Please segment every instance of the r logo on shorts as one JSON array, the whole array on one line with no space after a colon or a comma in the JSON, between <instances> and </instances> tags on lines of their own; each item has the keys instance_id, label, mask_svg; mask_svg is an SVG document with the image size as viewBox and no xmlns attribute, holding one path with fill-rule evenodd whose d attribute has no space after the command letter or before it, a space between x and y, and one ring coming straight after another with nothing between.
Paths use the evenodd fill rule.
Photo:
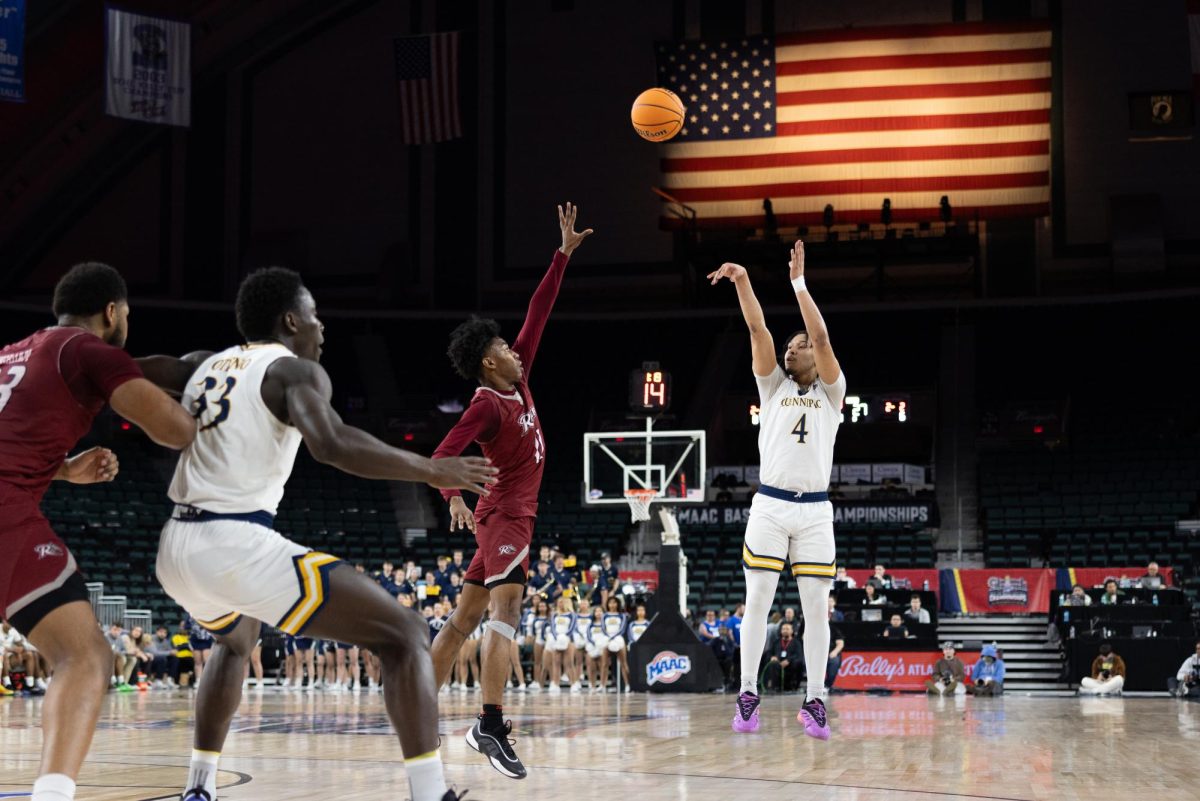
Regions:
<instances>
[{"instance_id":1,"label":"r logo on shorts","mask_svg":"<svg viewBox=\"0 0 1200 801\"><path fill-rule=\"evenodd\" d=\"M505 544L498 547L498 553L502 555L514 555L517 551L516 547L509 544Z\"/></svg>"},{"instance_id":2,"label":"r logo on shorts","mask_svg":"<svg viewBox=\"0 0 1200 801\"><path fill-rule=\"evenodd\" d=\"M53 542L40 543L34 547L34 551L38 556L39 560L47 558L60 557L64 552L62 548Z\"/></svg>"}]
</instances>

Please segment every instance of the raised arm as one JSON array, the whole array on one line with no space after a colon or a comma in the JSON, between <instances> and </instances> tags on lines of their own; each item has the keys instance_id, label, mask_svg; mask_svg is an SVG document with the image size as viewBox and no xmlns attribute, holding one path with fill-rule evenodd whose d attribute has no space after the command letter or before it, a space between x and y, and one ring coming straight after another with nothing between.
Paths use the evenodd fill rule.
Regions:
<instances>
[{"instance_id":1,"label":"raised arm","mask_svg":"<svg viewBox=\"0 0 1200 801\"><path fill-rule=\"evenodd\" d=\"M477 457L443 459L437 461L389 446L366 432L344 423L330 404L332 389L328 375L318 363L302 359L280 359L268 369L268 379L279 382L285 399L288 421L300 431L311 454L319 462L330 465L350 474L371 479L421 481L438 488L456 488L467 489L484 495L488 494L487 485L495 482L496 469L490 466L490 460Z\"/></svg>"},{"instance_id":2,"label":"raised arm","mask_svg":"<svg viewBox=\"0 0 1200 801\"><path fill-rule=\"evenodd\" d=\"M751 286L748 275L744 267L731 263L725 263L717 270L707 276L713 286L724 277L732 282L736 289L740 306L751 337L753 371L756 376L763 378L770 376L777 367L775 348L772 336L766 325L763 312Z\"/></svg>"},{"instance_id":3,"label":"raised arm","mask_svg":"<svg viewBox=\"0 0 1200 801\"><path fill-rule=\"evenodd\" d=\"M520 356L524 364L525 376L528 380L544 328L557 298L566 266L572 253L593 230L588 228L582 232L575 232L574 227L578 209L569 202L565 206L557 206L562 240L561 246L555 253L550 267L531 299L525 321L512 347Z\"/></svg>"},{"instance_id":4,"label":"raised arm","mask_svg":"<svg viewBox=\"0 0 1200 801\"><path fill-rule=\"evenodd\" d=\"M832 348L827 327L823 318L804 282L805 254L803 241L798 239L793 248L789 264L790 275L809 339L814 351L815 364L821 381L828 385L834 384L841 375L840 366Z\"/></svg>"},{"instance_id":5,"label":"raised arm","mask_svg":"<svg viewBox=\"0 0 1200 801\"><path fill-rule=\"evenodd\" d=\"M175 396L181 396L188 381L197 369L213 352L210 351L196 351L180 357L156 355L133 359L142 370L144 377L163 390Z\"/></svg>"}]
</instances>

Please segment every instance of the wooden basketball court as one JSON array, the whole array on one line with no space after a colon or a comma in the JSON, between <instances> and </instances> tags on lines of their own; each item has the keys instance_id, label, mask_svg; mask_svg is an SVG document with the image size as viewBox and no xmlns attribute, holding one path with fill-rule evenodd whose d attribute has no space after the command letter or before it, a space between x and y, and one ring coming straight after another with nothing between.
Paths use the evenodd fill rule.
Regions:
<instances>
[{"instance_id":1,"label":"wooden basketball court","mask_svg":"<svg viewBox=\"0 0 1200 801\"><path fill-rule=\"evenodd\" d=\"M759 734L734 736L729 728L733 696L516 695L505 711L513 719L518 752L529 769L529 778L521 783L499 776L461 738L474 719L477 694L442 695L443 755L451 780L474 801L508 798L550 799L597 798L717 800L751 797L832 801L949 801L953 799L1053 800L1197 797L1200 705L1166 698L1096 698L1007 696L999 699L842 695L831 699L834 738L826 744L804 737L794 717L800 700L794 695L766 698ZM406 799L408 790L396 741L391 737L380 694L340 695L271 691L247 693L221 764L221 800ZM184 690L108 696L98 734L80 780L79 801L148 801L178 797L190 750L192 696ZM36 726L40 699L0 700L0 798L26 797L36 772L40 735Z\"/></svg>"}]
</instances>

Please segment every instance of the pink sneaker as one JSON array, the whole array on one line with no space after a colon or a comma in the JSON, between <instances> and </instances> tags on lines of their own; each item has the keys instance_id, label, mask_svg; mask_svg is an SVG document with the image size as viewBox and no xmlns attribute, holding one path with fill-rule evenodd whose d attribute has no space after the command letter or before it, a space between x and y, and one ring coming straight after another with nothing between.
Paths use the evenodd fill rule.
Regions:
<instances>
[{"instance_id":1,"label":"pink sneaker","mask_svg":"<svg viewBox=\"0 0 1200 801\"><path fill-rule=\"evenodd\" d=\"M736 702L737 710L732 720L732 728L735 733L749 733L756 732L759 728L759 713L758 709L760 702L759 696L749 692L742 692Z\"/></svg>"},{"instance_id":2,"label":"pink sneaker","mask_svg":"<svg viewBox=\"0 0 1200 801\"><path fill-rule=\"evenodd\" d=\"M820 699L814 698L803 705L797 717L798 722L803 723L806 735L822 740L829 740L831 733L828 723L826 709L824 704Z\"/></svg>"}]
</instances>

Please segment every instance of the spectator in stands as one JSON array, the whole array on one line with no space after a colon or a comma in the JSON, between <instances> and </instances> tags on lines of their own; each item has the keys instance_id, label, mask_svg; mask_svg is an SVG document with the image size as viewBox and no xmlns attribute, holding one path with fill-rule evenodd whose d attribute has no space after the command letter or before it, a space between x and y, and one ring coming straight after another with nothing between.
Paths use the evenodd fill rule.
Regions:
<instances>
[{"instance_id":1,"label":"spectator in stands","mask_svg":"<svg viewBox=\"0 0 1200 801\"><path fill-rule=\"evenodd\" d=\"M782 621L782 614L778 612L774 612L769 619L767 630L767 637L766 642L769 642L773 639L778 636L779 629Z\"/></svg>"},{"instance_id":2,"label":"spectator in stands","mask_svg":"<svg viewBox=\"0 0 1200 801\"><path fill-rule=\"evenodd\" d=\"M565 565L565 558L560 552L554 556L553 563L550 573L554 580L555 585L555 589L552 594L552 599L556 601L563 593L572 588L572 578L569 571Z\"/></svg>"},{"instance_id":3,"label":"spectator in stands","mask_svg":"<svg viewBox=\"0 0 1200 801\"><path fill-rule=\"evenodd\" d=\"M1142 588L1155 590L1166 588L1166 583L1165 578L1159 571L1159 563L1151 561L1148 565L1146 574L1140 578L1139 583Z\"/></svg>"},{"instance_id":4,"label":"spectator in stands","mask_svg":"<svg viewBox=\"0 0 1200 801\"><path fill-rule=\"evenodd\" d=\"M546 564L548 568L552 566L552 554L550 546L544 545L539 548L539 557L537 562Z\"/></svg>"},{"instance_id":5,"label":"spectator in stands","mask_svg":"<svg viewBox=\"0 0 1200 801\"><path fill-rule=\"evenodd\" d=\"M462 591L462 574L457 572L451 572L449 584L442 589L443 601L452 605L456 603Z\"/></svg>"},{"instance_id":6,"label":"spectator in stands","mask_svg":"<svg viewBox=\"0 0 1200 801\"><path fill-rule=\"evenodd\" d=\"M441 588L437 581L433 572L430 571L425 574L425 597L421 600L419 586L418 589L418 597L420 601L420 608L427 606L431 606L441 599Z\"/></svg>"},{"instance_id":7,"label":"spectator in stands","mask_svg":"<svg viewBox=\"0 0 1200 801\"><path fill-rule=\"evenodd\" d=\"M826 683L827 689L833 690L843 659L842 655L845 645L844 636L839 628L834 625L834 619L833 615L837 610L831 606L829 624L829 640L831 647L826 666Z\"/></svg>"},{"instance_id":8,"label":"spectator in stands","mask_svg":"<svg viewBox=\"0 0 1200 801\"><path fill-rule=\"evenodd\" d=\"M837 600L835 595L831 593L828 599L828 614L830 622L843 622L845 618L844 614L836 608Z\"/></svg>"},{"instance_id":9,"label":"spectator in stands","mask_svg":"<svg viewBox=\"0 0 1200 801\"><path fill-rule=\"evenodd\" d=\"M718 619L716 610L710 608L705 611L704 617L697 627L697 633L701 641L706 644L711 646L713 642L720 639L720 624Z\"/></svg>"},{"instance_id":10,"label":"spectator in stands","mask_svg":"<svg viewBox=\"0 0 1200 801\"><path fill-rule=\"evenodd\" d=\"M913 594L910 599L910 607L903 613L909 622L923 624L931 624L931 618L928 610L922 609L921 599L919 595Z\"/></svg>"},{"instance_id":11,"label":"spectator in stands","mask_svg":"<svg viewBox=\"0 0 1200 801\"><path fill-rule=\"evenodd\" d=\"M869 582L864 587L865 596L863 600L863 605L872 606L879 606L886 605L887 601L885 597L877 591L877 585Z\"/></svg>"},{"instance_id":12,"label":"spectator in stands","mask_svg":"<svg viewBox=\"0 0 1200 801\"><path fill-rule=\"evenodd\" d=\"M1110 644L1104 643L1099 648L1099 655L1092 661L1091 676L1081 679L1079 691L1080 695L1101 695L1120 694L1124 683L1126 672L1126 667L1123 659L1115 652Z\"/></svg>"},{"instance_id":13,"label":"spectator in stands","mask_svg":"<svg viewBox=\"0 0 1200 801\"><path fill-rule=\"evenodd\" d=\"M800 639L793 637L794 627L792 623L785 622L780 625L779 637L768 646L769 658L764 670L763 681L764 687L769 690L781 688L785 691L794 690L799 684L803 657Z\"/></svg>"},{"instance_id":14,"label":"spectator in stands","mask_svg":"<svg viewBox=\"0 0 1200 801\"><path fill-rule=\"evenodd\" d=\"M1079 584L1073 585L1071 594L1064 600L1062 605L1067 606L1091 606L1092 600L1083 586Z\"/></svg>"},{"instance_id":15,"label":"spectator in stands","mask_svg":"<svg viewBox=\"0 0 1200 801\"><path fill-rule=\"evenodd\" d=\"M1175 676L1168 678L1168 688L1172 694L1185 698L1200 700L1200 639L1195 644L1195 653L1191 655L1183 662Z\"/></svg>"},{"instance_id":16,"label":"spectator in stands","mask_svg":"<svg viewBox=\"0 0 1200 801\"><path fill-rule=\"evenodd\" d=\"M449 558L443 555L441 555L436 558L437 568L434 572L434 580L443 591L450 586L450 577L452 572L449 568L450 562Z\"/></svg>"},{"instance_id":17,"label":"spectator in stands","mask_svg":"<svg viewBox=\"0 0 1200 801\"><path fill-rule=\"evenodd\" d=\"M449 568L463 578L468 566L464 559L464 551L461 549L455 549L452 553L452 560Z\"/></svg>"},{"instance_id":18,"label":"spectator in stands","mask_svg":"<svg viewBox=\"0 0 1200 801\"><path fill-rule=\"evenodd\" d=\"M878 589L891 589L893 585L893 577L887 573L884 564L876 564L874 567L874 573L868 580L868 584L872 584Z\"/></svg>"},{"instance_id":19,"label":"spectator in stands","mask_svg":"<svg viewBox=\"0 0 1200 801\"><path fill-rule=\"evenodd\" d=\"M847 574L847 569L843 566L838 566L836 571L835 580L835 587L837 582L843 582L845 589L853 589L857 588L857 584L855 580Z\"/></svg>"},{"instance_id":20,"label":"spectator in stands","mask_svg":"<svg viewBox=\"0 0 1200 801\"><path fill-rule=\"evenodd\" d=\"M395 567L393 563L387 560L383 561L381 570L375 574L375 579L380 585L384 589L394 596L398 593L394 590L394 583L393 578L395 571Z\"/></svg>"},{"instance_id":21,"label":"spectator in stands","mask_svg":"<svg viewBox=\"0 0 1200 801\"><path fill-rule=\"evenodd\" d=\"M601 589L601 603L606 605L608 596L613 593L617 592L620 584L619 577L619 569L612 563L611 554L606 551L601 553L600 572L599 585Z\"/></svg>"},{"instance_id":22,"label":"spectator in stands","mask_svg":"<svg viewBox=\"0 0 1200 801\"><path fill-rule=\"evenodd\" d=\"M406 570L397 569L394 573L390 591L395 596L405 595L415 599L418 594L418 585L420 578L419 568L416 567Z\"/></svg>"},{"instance_id":23,"label":"spectator in stands","mask_svg":"<svg viewBox=\"0 0 1200 801\"><path fill-rule=\"evenodd\" d=\"M214 643L213 635L189 615L185 620L185 624L189 637L189 644L193 653L195 665L195 681L197 686L202 679L203 671Z\"/></svg>"},{"instance_id":24,"label":"spectator in stands","mask_svg":"<svg viewBox=\"0 0 1200 801\"><path fill-rule=\"evenodd\" d=\"M934 665L931 677L923 683L929 694L941 696L965 693L966 668L962 660L957 657L954 644L950 642L945 642L942 647L943 656Z\"/></svg>"},{"instance_id":25,"label":"spectator in stands","mask_svg":"<svg viewBox=\"0 0 1200 801\"><path fill-rule=\"evenodd\" d=\"M529 577L526 594L527 598L532 599L540 595L543 599L549 599L553 591L552 585L554 581L553 577L549 572L550 564L544 561L538 561L536 571Z\"/></svg>"},{"instance_id":26,"label":"spectator in stands","mask_svg":"<svg viewBox=\"0 0 1200 801\"><path fill-rule=\"evenodd\" d=\"M145 633L141 627L136 626L131 629L129 636L129 654L134 660L134 667L137 677L137 690L146 691L149 687L147 681L150 671L152 659L148 651L150 645L151 637ZM127 676L126 681L130 681Z\"/></svg>"},{"instance_id":27,"label":"spectator in stands","mask_svg":"<svg viewBox=\"0 0 1200 801\"><path fill-rule=\"evenodd\" d=\"M152 640L148 652L152 659L150 673L155 688L161 688L165 685L171 687L175 686L179 662L175 647L172 644L166 626L159 626Z\"/></svg>"},{"instance_id":28,"label":"spectator in stands","mask_svg":"<svg viewBox=\"0 0 1200 801\"><path fill-rule=\"evenodd\" d=\"M988 644L983 646L980 658L975 664L971 675L972 683L967 687L967 691L975 695L986 696L993 696L1002 694L1005 674L1005 663L1000 657L995 644Z\"/></svg>"},{"instance_id":29,"label":"spectator in stands","mask_svg":"<svg viewBox=\"0 0 1200 801\"><path fill-rule=\"evenodd\" d=\"M1124 602L1125 593L1119 590L1117 582L1112 579L1108 579L1104 585L1104 592L1100 600L1101 605L1117 605Z\"/></svg>"},{"instance_id":30,"label":"spectator in stands","mask_svg":"<svg viewBox=\"0 0 1200 801\"><path fill-rule=\"evenodd\" d=\"M110 683L118 692L132 692L134 688L128 684L126 670L128 664L130 674L132 672L134 660L129 652L131 648L126 634L119 623L113 621L105 637L113 653L114 661L113 673Z\"/></svg>"},{"instance_id":31,"label":"spectator in stands","mask_svg":"<svg viewBox=\"0 0 1200 801\"><path fill-rule=\"evenodd\" d=\"M171 642L175 649L175 653L178 659L176 681L180 682L181 675L188 674L194 679L195 675L195 665L194 654L190 646L190 638L188 634L187 621L182 619L179 624L177 631L171 638ZM189 681L193 686L195 681Z\"/></svg>"},{"instance_id":32,"label":"spectator in stands","mask_svg":"<svg viewBox=\"0 0 1200 801\"><path fill-rule=\"evenodd\" d=\"M883 629L882 636L890 640L895 639L904 639L912 637L905 625L900 614L893 614L890 619L890 623Z\"/></svg>"},{"instance_id":33,"label":"spectator in stands","mask_svg":"<svg viewBox=\"0 0 1200 801\"><path fill-rule=\"evenodd\" d=\"M780 624L788 624L792 625L794 633L797 629L797 610L793 607L786 607L783 611L783 616Z\"/></svg>"}]
</instances>

